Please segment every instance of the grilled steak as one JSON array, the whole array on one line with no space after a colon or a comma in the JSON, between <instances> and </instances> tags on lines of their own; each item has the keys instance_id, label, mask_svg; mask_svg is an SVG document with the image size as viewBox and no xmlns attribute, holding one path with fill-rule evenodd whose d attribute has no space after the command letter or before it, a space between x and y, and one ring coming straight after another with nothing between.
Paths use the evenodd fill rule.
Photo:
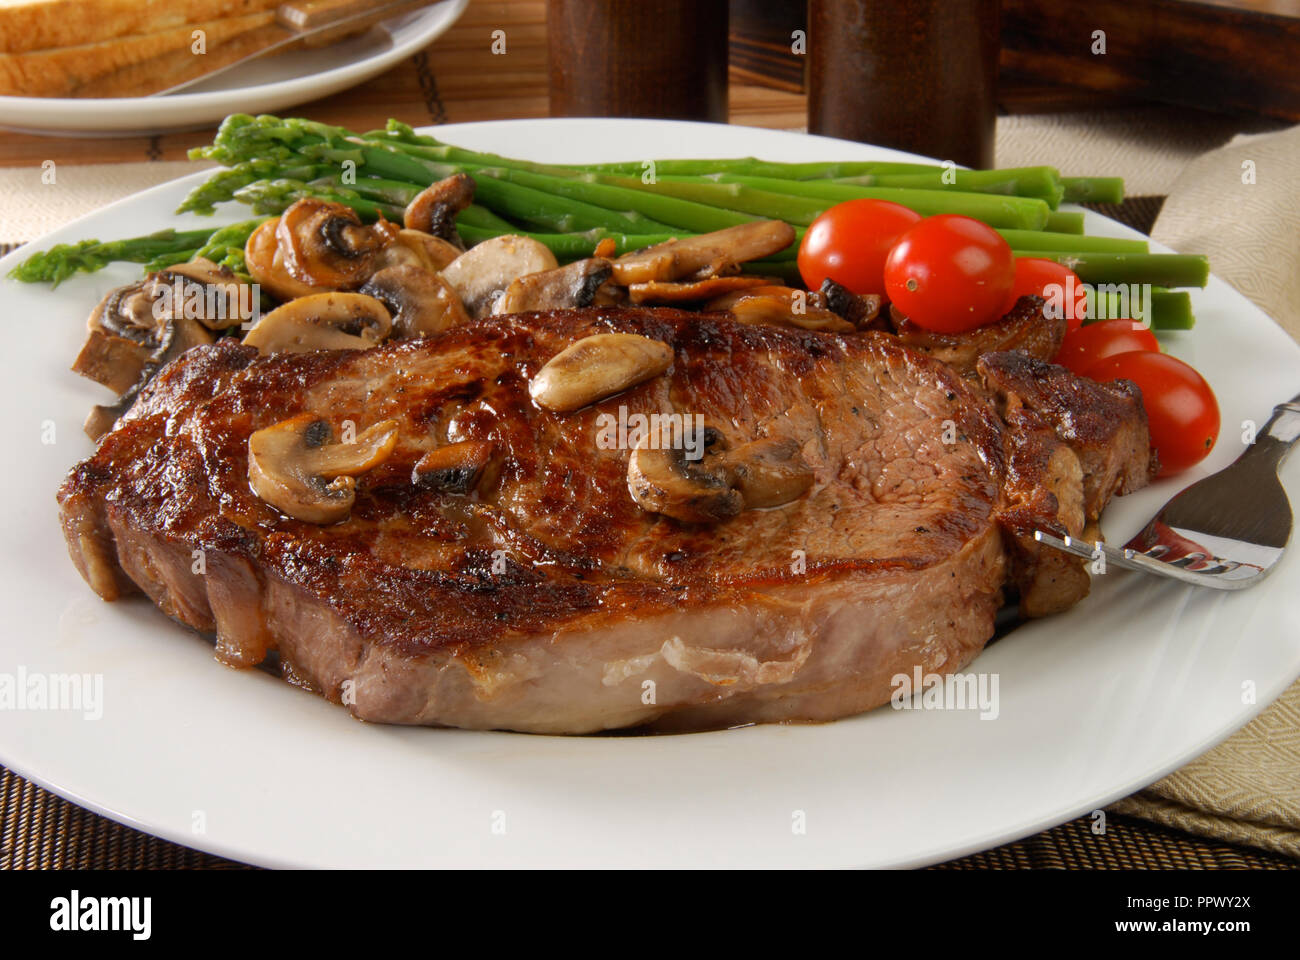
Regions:
<instances>
[{"instance_id":1,"label":"grilled steak","mask_svg":"<svg viewBox=\"0 0 1300 960\"><path fill-rule=\"evenodd\" d=\"M897 323L894 329L900 341L908 347L934 357L965 375L974 375L978 359L983 355L992 352L1014 351L1044 360L1052 359L1059 351L1066 333L1067 321L1063 318L1046 316L1044 299L1036 297L1022 297L1009 312L997 321L964 332L952 334L938 333L921 328L905 319Z\"/></svg>"},{"instance_id":2,"label":"grilled steak","mask_svg":"<svg viewBox=\"0 0 1300 960\"><path fill-rule=\"evenodd\" d=\"M1000 412L977 383L879 333L843 336L735 323L724 316L661 309L590 309L488 318L429 339L396 342L365 351L265 356L230 340L195 349L159 373L130 412L66 481L58 495L71 556L90 585L107 600L138 587L174 619L215 636L219 659L243 667L276 657L283 675L374 721L572 733L641 725L659 729L691 729L763 721L834 719L886 703L898 673L959 671L983 649L1008 581L1028 594L1046 584L1047 607L1086 592L1086 575L1053 594L1061 558L1035 558L1021 542L1035 524L1078 534L1083 524L1082 469L1068 439L1028 401ZM793 439L816 478L807 493L784 506L746 511L713 526L690 525L639 509L627 490L629 451L599 442L604 414L699 414L734 447L759 437ZM250 491L249 434L302 413L357 431L388 418L400 425L397 446L386 462L359 478L350 517L327 526L287 518ZM670 372L573 414L550 413L530 401L528 383L547 360L582 336L636 332L673 346ZM490 444L495 453L471 494L413 481L412 470L433 449L462 440ZM1124 476L1143 476L1147 451L1133 448Z\"/></svg>"}]
</instances>

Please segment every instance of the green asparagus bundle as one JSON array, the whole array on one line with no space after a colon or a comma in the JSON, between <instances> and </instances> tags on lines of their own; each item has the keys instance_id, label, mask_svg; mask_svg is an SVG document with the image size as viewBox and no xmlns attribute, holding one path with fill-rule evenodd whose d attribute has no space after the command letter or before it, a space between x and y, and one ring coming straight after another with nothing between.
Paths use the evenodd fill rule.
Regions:
<instances>
[{"instance_id":1,"label":"green asparagus bundle","mask_svg":"<svg viewBox=\"0 0 1300 960\"><path fill-rule=\"evenodd\" d=\"M300 119L236 114L225 119L211 145L191 151L192 157L213 160L224 166L191 192L178 210L209 214L219 205L235 200L266 216L278 214L299 198L317 198L348 205L364 218L401 220L405 206L425 187L454 174L465 173L476 181L475 203L458 216L458 229L469 244L506 233L526 234L551 248L562 262L590 256L602 240L612 239L618 253L760 219L783 219L796 227L796 241L790 248L745 269L795 282L800 280L794 260L804 228L831 205L855 198L891 199L924 215L948 213L970 216L997 228L1019 256L1045 256L1069 265L1089 284L1148 283L1163 287L1204 285L1209 268L1203 257L1150 254L1145 241L1083 236L1082 213L1057 209L1063 201L1118 202L1123 196L1119 178L1068 178L1045 166L982 171L957 170L950 165L884 162L781 163L752 159L638 161L580 166L536 163L448 145L391 119L384 129L358 134L341 127ZM260 219L210 231L166 231L133 240L68 245L34 255L13 272L19 279L57 282L79 270L92 271L115 259L141 262L152 268L201 254L242 271L242 243ZM1185 297L1165 294L1155 312L1180 328L1191 321Z\"/></svg>"}]
</instances>

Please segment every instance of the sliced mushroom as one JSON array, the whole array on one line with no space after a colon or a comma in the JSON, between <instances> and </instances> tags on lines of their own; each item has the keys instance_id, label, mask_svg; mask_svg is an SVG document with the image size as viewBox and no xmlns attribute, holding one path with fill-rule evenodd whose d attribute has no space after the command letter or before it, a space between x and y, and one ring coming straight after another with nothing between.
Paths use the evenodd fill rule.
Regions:
<instances>
[{"instance_id":1,"label":"sliced mushroom","mask_svg":"<svg viewBox=\"0 0 1300 960\"><path fill-rule=\"evenodd\" d=\"M737 320L745 323L771 325L849 334L857 328L837 314L816 304L816 295L781 286L762 285L748 288L715 299L706 304L706 310L730 311Z\"/></svg>"},{"instance_id":2,"label":"sliced mushroom","mask_svg":"<svg viewBox=\"0 0 1300 960\"><path fill-rule=\"evenodd\" d=\"M860 330L884 327L884 321L880 314L882 299L878 294L859 295L854 293L828 277L823 282L819 291L821 302L826 308L840 316Z\"/></svg>"},{"instance_id":3,"label":"sliced mushroom","mask_svg":"<svg viewBox=\"0 0 1300 960\"><path fill-rule=\"evenodd\" d=\"M635 334L615 333L589 336L575 342L548 361L532 380L529 387L530 395L539 406L558 412L570 412L611 396L660 375L668 369L673 359L673 349L664 342Z\"/></svg>"},{"instance_id":4,"label":"sliced mushroom","mask_svg":"<svg viewBox=\"0 0 1300 960\"><path fill-rule=\"evenodd\" d=\"M298 353L324 349L367 349L383 341L392 332L392 320L385 305L374 297L358 293L316 293L294 299L263 316L244 338L243 343L256 347L262 355L283 352Z\"/></svg>"},{"instance_id":5,"label":"sliced mushroom","mask_svg":"<svg viewBox=\"0 0 1300 960\"><path fill-rule=\"evenodd\" d=\"M412 482L419 487L452 494L464 495L473 490L480 480L494 450L492 442L470 440L450 444L430 450L415 465L412 475Z\"/></svg>"},{"instance_id":6,"label":"sliced mushroom","mask_svg":"<svg viewBox=\"0 0 1300 960\"><path fill-rule=\"evenodd\" d=\"M391 314L394 336L404 339L426 336L469 322L469 317L455 292L439 275L411 265L387 267L375 273L359 291L380 301Z\"/></svg>"},{"instance_id":7,"label":"sliced mushroom","mask_svg":"<svg viewBox=\"0 0 1300 960\"><path fill-rule=\"evenodd\" d=\"M151 282L147 279L109 291L88 317L88 336L72 366L74 372L100 383L119 394L128 390L138 381L150 356L157 347L160 330L159 320L153 313L154 299L149 289Z\"/></svg>"},{"instance_id":8,"label":"sliced mushroom","mask_svg":"<svg viewBox=\"0 0 1300 960\"><path fill-rule=\"evenodd\" d=\"M680 448L653 450L644 445L633 452L628 467L628 491L642 509L693 523L715 523L732 517L744 510L779 506L799 498L811 487L815 476L800 454L798 444L789 439L761 438L728 450L718 430L706 427L704 453L698 461L691 461Z\"/></svg>"},{"instance_id":9,"label":"sliced mushroom","mask_svg":"<svg viewBox=\"0 0 1300 960\"><path fill-rule=\"evenodd\" d=\"M628 489L634 501L644 510L665 515L686 523L715 523L736 516L745 507L742 495L734 486L734 479L730 466L719 457L706 455L699 460L690 460L683 449L652 449L644 444L631 453L628 469ZM705 450L720 442L722 436L712 428L706 428Z\"/></svg>"},{"instance_id":10,"label":"sliced mushroom","mask_svg":"<svg viewBox=\"0 0 1300 960\"><path fill-rule=\"evenodd\" d=\"M193 347L214 342L211 333L197 321L183 317L165 319L157 329L158 341L152 347L139 371L135 381L125 388L115 403L106 405L94 405L83 424L83 429L91 439L96 440L111 429L115 422L130 409L136 399L158 370Z\"/></svg>"},{"instance_id":11,"label":"sliced mushroom","mask_svg":"<svg viewBox=\"0 0 1300 960\"><path fill-rule=\"evenodd\" d=\"M339 521L348 515L355 501L356 477L383 463L394 450L399 430L396 421L386 420L369 427L349 443L334 443L329 423L310 414L303 414L253 433L248 440L250 486L259 497L289 516L309 523L324 524Z\"/></svg>"},{"instance_id":12,"label":"sliced mushroom","mask_svg":"<svg viewBox=\"0 0 1300 960\"><path fill-rule=\"evenodd\" d=\"M519 277L513 280L492 308L493 315L585 307L591 305L597 292L610 277L612 268L608 259L588 258L554 269Z\"/></svg>"},{"instance_id":13,"label":"sliced mushroom","mask_svg":"<svg viewBox=\"0 0 1300 960\"><path fill-rule=\"evenodd\" d=\"M285 301L319 292L319 287L297 279L290 274L284 262L284 255L278 243L277 234L280 218L273 218L266 221L253 231L245 245L245 263L251 278L276 299Z\"/></svg>"},{"instance_id":14,"label":"sliced mushroom","mask_svg":"<svg viewBox=\"0 0 1300 960\"><path fill-rule=\"evenodd\" d=\"M707 300L736 291L759 287L771 286L774 282L771 278L735 275L735 276L712 277L690 282L676 282L654 281L630 284L628 288L629 299L634 304L695 302Z\"/></svg>"},{"instance_id":15,"label":"sliced mushroom","mask_svg":"<svg viewBox=\"0 0 1300 960\"><path fill-rule=\"evenodd\" d=\"M455 291L470 314L477 318L489 315L495 300L516 278L557 268L558 264L552 252L536 240L515 235L503 235L479 243L460 256L443 270L442 275Z\"/></svg>"},{"instance_id":16,"label":"sliced mushroom","mask_svg":"<svg viewBox=\"0 0 1300 960\"><path fill-rule=\"evenodd\" d=\"M230 269L203 258L197 258L190 261L176 264L152 275L153 292L157 300L165 300L167 312L197 320L210 330L221 330L240 325L255 316L259 305L253 288L239 281Z\"/></svg>"},{"instance_id":17,"label":"sliced mushroom","mask_svg":"<svg viewBox=\"0 0 1300 960\"><path fill-rule=\"evenodd\" d=\"M381 217L375 225L364 225L355 210L344 205L306 197L293 203L281 216L276 231L276 237L287 272L296 279L319 289L352 289L373 272L376 256L394 241L400 228Z\"/></svg>"},{"instance_id":18,"label":"sliced mushroom","mask_svg":"<svg viewBox=\"0 0 1300 960\"><path fill-rule=\"evenodd\" d=\"M377 271L391 266L410 265L435 273L440 272L460 255L464 250L443 239L414 229L403 229L398 232L394 242L383 250L377 259L375 266Z\"/></svg>"},{"instance_id":19,"label":"sliced mushroom","mask_svg":"<svg viewBox=\"0 0 1300 960\"><path fill-rule=\"evenodd\" d=\"M784 221L766 220L747 223L682 240L676 239L624 255L613 262L613 275L618 282L626 285L654 281L671 281L697 274L715 275L727 272L739 264L775 254L789 246L795 239L795 230Z\"/></svg>"},{"instance_id":20,"label":"sliced mushroom","mask_svg":"<svg viewBox=\"0 0 1300 960\"><path fill-rule=\"evenodd\" d=\"M407 228L421 231L449 241L458 247L464 247L456 230L455 216L472 203L475 193L475 181L468 175L459 173L433 184L422 191L409 203L404 212L404 223Z\"/></svg>"},{"instance_id":21,"label":"sliced mushroom","mask_svg":"<svg viewBox=\"0 0 1300 960\"><path fill-rule=\"evenodd\" d=\"M764 438L742 445L724 454L720 460L731 467L734 485L740 493L747 509L779 506L799 498L811 487L814 477L813 472L801 457L798 444L793 440Z\"/></svg>"},{"instance_id":22,"label":"sliced mushroom","mask_svg":"<svg viewBox=\"0 0 1300 960\"><path fill-rule=\"evenodd\" d=\"M377 224L364 225L355 211L345 205L314 199L302 199L291 205L280 217L266 221L253 232L245 246L245 261L251 276L271 294L282 300L328 290L353 289L374 271L376 259L396 238L400 227L381 218Z\"/></svg>"}]
</instances>

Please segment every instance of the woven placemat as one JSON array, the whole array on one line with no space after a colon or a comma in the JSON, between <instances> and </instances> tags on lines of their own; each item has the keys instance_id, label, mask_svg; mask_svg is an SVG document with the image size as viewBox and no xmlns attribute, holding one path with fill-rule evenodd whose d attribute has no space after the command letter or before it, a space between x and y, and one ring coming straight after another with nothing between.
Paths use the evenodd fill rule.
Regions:
<instances>
[{"instance_id":1,"label":"woven placemat","mask_svg":"<svg viewBox=\"0 0 1300 960\"><path fill-rule=\"evenodd\" d=\"M247 865L177 845L127 827L76 806L0 767L0 869L251 869ZM939 865L933 869L983 870L1018 869L1300 869L1296 861L1263 851L1212 841L1156 826L1142 820L1110 814L1103 834L1093 833L1093 820L1083 817L1026 839Z\"/></svg>"}]
</instances>

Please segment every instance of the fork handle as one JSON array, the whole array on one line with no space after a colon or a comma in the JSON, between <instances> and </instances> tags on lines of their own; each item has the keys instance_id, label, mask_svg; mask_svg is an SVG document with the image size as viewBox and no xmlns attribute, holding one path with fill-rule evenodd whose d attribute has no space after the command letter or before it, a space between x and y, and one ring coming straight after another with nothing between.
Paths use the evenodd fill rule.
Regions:
<instances>
[{"instance_id":1,"label":"fork handle","mask_svg":"<svg viewBox=\"0 0 1300 960\"><path fill-rule=\"evenodd\" d=\"M1291 400L1276 406L1269 420L1256 436L1255 441L1239 459L1244 461L1248 458L1254 460L1262 458L1277 470L1300 438L1300 394Z\"/></svg>"}]
</instances>

